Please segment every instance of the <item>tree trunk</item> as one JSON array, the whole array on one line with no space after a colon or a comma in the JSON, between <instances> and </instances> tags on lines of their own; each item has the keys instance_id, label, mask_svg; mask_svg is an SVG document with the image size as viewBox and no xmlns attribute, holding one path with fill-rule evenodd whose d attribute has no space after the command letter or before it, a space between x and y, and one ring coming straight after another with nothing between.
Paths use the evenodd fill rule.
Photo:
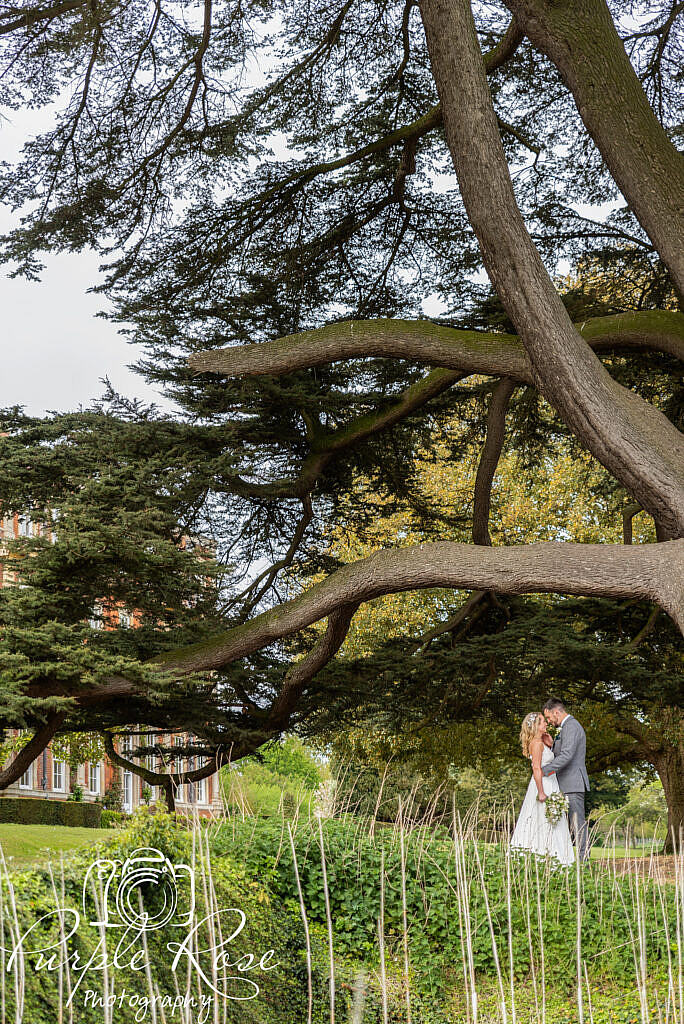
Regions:
<instances>
[{"instance_id":1,"label":"tree trunk","mask_svg":"<svg viewBox=\"0 0 684 1024\"><path fill-rule=\"evenodd\" d=\"M174 813L176 808L175 803L175 797L173 789L173 781L169 778L164 784L163 788L164 788L165 799L169 813Z\"/></svg>"},{"instance_id":2,"label":"tree trunk","mask_svg":"<svg viewBox=\"0 0 684 1024\"><path fill-rule=\"evenodd\" d=\"M19 750L9 765L0 772L0 790L4 790L19 779L48 745L66 718L66 713L60 712L49 715L45 724L37 729L34 735L28 743Z\"/></svg>"},{"instance_id":3,"label":"tree trunk","mask_svg":"<svg viewBox=\"0 0 684 1024\"><path fill-rule=\"evenodd\" d=\"M684 161L659 122L626 53L605 0L574 0L562 3L550 3L539 0L505 0L506 4L519 20L532 43L556 65L573 96L581 118L628 203L669 269L680 295L684 296Z\"/></svg>"},{"instance_id":4,"label":"tree trunk","mask_svg":"<svg viewBox=\"0 0 684 1024\"><path fill-rule=\"evenodd\" d=\"M679 851L684 847L684 741L680 739L679 745L670 746L654 758L654 763L664 790L668 810L667 835L662 852L670 854L674 852L675 848Z\"/></svg>"},{"instance_id":5,"label":"tree trunk","mask_svg":"<svg viewBox=\"0 0 684 1024\"><path fill-rule=\"evenodd\" d=\"M487 272L515 327L532 364L534 383L582 443L651 514L668 537L684 536L684 440L667 418L639 396L616 383L573 326L518 209L490 95L469 0L424 0L421 9L432 69L443 111L444 128L467 214L477 236ZM603 97L609 105L614 97Z\"/></svg>"}]
</instances>

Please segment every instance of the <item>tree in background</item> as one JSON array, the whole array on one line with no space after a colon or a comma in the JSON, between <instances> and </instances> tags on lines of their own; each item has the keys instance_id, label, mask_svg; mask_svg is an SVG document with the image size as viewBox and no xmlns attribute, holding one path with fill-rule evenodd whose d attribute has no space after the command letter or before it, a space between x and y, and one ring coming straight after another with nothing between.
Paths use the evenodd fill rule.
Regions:
<instances>
[{"instance_id":1,"label":"tree in background","mask_svg":"<svg viewBox=\"0 0 684 1024\"><path fill-rule=\"evenodd\" d=\"M325 711L312 719L314 729L323 729L333 748L360 768L372 764L366 784L377 793L377 765L392 754L397 763L389 784L409 790L422 772L422 807L436 786L447 784L451 765L482 769L481 786L491 794L505 764L514 768L513 792L517 792L527 771L521 763L518 736L520 719L558 692L589 729L589 767L600 787L603 773L618 768L656 771L662 781L669 809L667 849L684 821L680 781L684 775L680 709L684 695L684 681L677 632L647 603L618 603L550 597L524 600L479 591L458 602L443 590L424 590L384 596L359 608L347 636L335 674L336 698L330 697ZM489 528L494 545L510 539L545 540L564 535L576 543L616 543L624 526L619 497L599 464L560 439L541 464L527 465L515 449L502 454L491 502ZM475 442L456 465L448 463L442 450L416 453L414 470L431 507L466 513L478 462ZM330 552L345 562L356 561L399 536L413 545L426 541L426 530L419 512L390 510L359 534L346 526L329 529ZM626 518L634 537L644 544L653 539L652 525L645 516ZM453 436L465 435L467 421L452 424ZM460 541L468 529L462 525L446 535ZM373 740L387 732L392 741L383 756L383 742ZM350 748L344 722L358 746ZM470 734L457 723L469 723Z\"/></svg>"},{"instance_id":2,"label":"tree in background","mask_svg":"<svg viewBox=\"0 0 684 1024\"><path fill-rule=\"evenodd\" d=\"M34 728L33 753L61 729L120 728L133 719L161 729L183 718L218 756L243 756L303 718L313 720L336 696L319 675L337 654L358 608L383 594L432 589L471 591L486 638L468 656L482 673L482 648L502 635L503 594L543 593L657 605L682 629L683 454L675 373L682 350L682 160L670 138L679 122L678 27L669 1L632 6L629 23L602 0L549 5L542 0L398 2L319 1L312 7L275 0L244 9L206 0L197 19L180 2L74 3L23 3L0 11L4 56L3 101L14 109L56 103L51 129L27 142L18 165L5 169L1 194L26 216L3 244L13 272L39 276L41 252L94 247L108 259L100 285L141 353L138 370L177 404L173 416L130 405L112 393L92 412L35 420L9 409L3 416L1 504L14 510L60 508L65 528L59 578L38 574L48 555L25 560L25 595L12 595L6 657L21 669L5 672L12 721ZM506 438L529 459L543 460L558 437L571 437L603 466L625 517L625 543L572 543L562 534L540 543L493 544L489 526L492 486ZM465 515L432 507L417 484L412 455L435 444L476 397L481 399L471 430L482 444L467 514L468 542L442 539ZM324 534L328 523L369 524L388 504L420 510L430 537L416 546L398 542L342 567L328 552ZM617 313L564 302L553 276L562 260L594 259L611 278L643 276L648 285ZM188 609L188 577L168 539L178 523L214 530L226 571L220 602ZM144 590L156 622L134 643L120 630L101 648L79 631L94 591ZM657 542L632 544L628 526L637 507L653 518ZM460 703L481 714L484 680L464 672ZM474 274L485 268L506 319L487 314ZM571 642L576 603L541 603L561 616ZM616 209L600 223L577 211L608 199ZM534 624L538 605L518 602L520 635ZM634 641L645 627L641 613L621 618ZM1 775L4 786L24 770L19 756ZM445 315L428 320L425 303L439 297ZM451 437L445 459L459 461L464 443ZM69 501L86 517L69 534ZM323 571L326 577L300 593L301 578ZM246 70L262 67L266 78L247 85ZM284 129L286 151L274 156L275 135ZM51 594L55 625L39 610ZM448 681L431 652L436 684ZM358 698L366 698L368 680L358 675ZM36 615L39 644L26 642Z\"/></svg>"},{"instance_id":3,"label":"tree in background","mask_svg":"<svg viewBox=\"0 0 684 1024\"><path fill-rule=\"evenodd\" d=\"M243 759L242 765L255 764L262 765L274 774L285 778L294 783L300 783L308 789L316 789L321 781L322 764L317 762L299 738L292 734L272 741L248 757Z\"/></svg>"},{"instance_id":4,"label":"tree in background","mask_svg":"<svg viewBox=\"0 0 684 1024\"><path fill-rule=\"evenodd\" d=\"M605 836L615 833L620 833L633 839L653 840L664 835L667 810L661 785L657 782L640 780L630 787L625 801L618 807L599 805L597 809L597 831Z\"/></svg>"},{"instance_id":5,"label":"tree in background","mask_svg":"<svg viewBox=\"0 0 684 1024\"><path fill-rule=\"evenodd\" d=\"M145 662L170 647L216 630L222 622L216 606L220 570L208 551L190 542L175 514L177 482L156 447L161 440L161 422L135 430L135 444L124 452L123 436L132 441L131 420L94 410L45 421L24 421L33 438L32 467L26 466L24 445L4 436L0 487L4 517L20 510L26 527L19 540L4 539L1 563L5 585L0 590L0 684L3 696L0 728L22 728L29 732L5 744L0 784L3 788L19 776L53 737L53 752L72 767L89 759L93 742L99 759L105 751L112 761L140 775L148 785L161 785L172 810L176 786L207 776L231 756L230 722L239 714L215 697L207 678L176 681ZM194 733L192 741L169 747L161 746L155 732ZM130 736L131 752L126 757L112 747L116 732ZM165 759L171 770L152 770L147 763L150 757ZM179 760L197 758L193 770L181 770Z\"/></svg>"},{"instance_id":6,"label":"tree in background","mask_svg":"<svg viewBox=\"0 0 684 1024\"><path fill-rule=\"evenodd\" d=\"M314 812L318 788L329 776L329 770L325 761L317 759L311 749L306 747L299 738L292 734L266 744L254 753L242 759L239 764L223 767L220 775L225 801L238 813L251 813L272 815L281 812L290 818L303 805L306 812Z\"/></svg>"},{"instance_id":7,"label":"tree in background","mask_svg":"<svg viewBox=\"0 0 684 1024\"><path fill-rule=\"evenodd\" d=\"M463 817L477 803L480 820L491 814L502 816L519 806L529 781L529 769L521 760L508 732L492 723L483 729L475 724L441 721L424 731L405 728L403 732L393 733L380 718L341 728L330 736L330 769L336 782L336 808L389 822L395 822L400 812L404 821L451 821L454 807Z\"/></svg>"}]
</instances>

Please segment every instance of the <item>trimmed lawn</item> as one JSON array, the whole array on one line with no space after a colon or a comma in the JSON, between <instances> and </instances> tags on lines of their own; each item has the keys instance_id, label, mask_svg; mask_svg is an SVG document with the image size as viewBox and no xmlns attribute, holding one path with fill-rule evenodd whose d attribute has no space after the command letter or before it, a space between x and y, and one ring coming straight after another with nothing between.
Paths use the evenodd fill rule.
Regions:
<instances>
[{"instance_id":1,"label":"trimmed lawn","mask_svg":"<svg viewBox=\"0 0 684 1024\"><path fill-rule=\"evenodd\" d=\"M628 850L624 847L591 847L590 854L592 859L630 858L635 858L650 857L652 852L657 856L662 848L663 840L656 842L653 851L651 846L630 847Z\"/></svg>"},{"instance_id":2,"label":"trimmed lawn","mask_svg":"<svg viewBox=\"0 0 684 1024\"><path fill-rule=\"evenodd\" d=\"M60 851L68 851L97 842L112 834L112 830L62 826L0 823L0 844L9 867L23 867L41 861L52 859L58 861Z\"/></svg>"}]
</instances>

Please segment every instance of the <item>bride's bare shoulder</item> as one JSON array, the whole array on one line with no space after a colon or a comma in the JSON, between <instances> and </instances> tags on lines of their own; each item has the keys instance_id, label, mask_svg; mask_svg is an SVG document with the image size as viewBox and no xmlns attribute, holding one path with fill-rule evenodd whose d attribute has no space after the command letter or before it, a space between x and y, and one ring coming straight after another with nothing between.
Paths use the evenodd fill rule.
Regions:
<instances>
[{"instance_id":1,"label":"bride's bare shoulder","mask_svg":"<svg viewBox=\"0 0 684 1024\"><path fill-rule=\"evenodd\" d=\"M529 751L530 757L533 762L541 760L544 743L539 737L534 737L529 744Z\"/></svg>"}]
</instances>

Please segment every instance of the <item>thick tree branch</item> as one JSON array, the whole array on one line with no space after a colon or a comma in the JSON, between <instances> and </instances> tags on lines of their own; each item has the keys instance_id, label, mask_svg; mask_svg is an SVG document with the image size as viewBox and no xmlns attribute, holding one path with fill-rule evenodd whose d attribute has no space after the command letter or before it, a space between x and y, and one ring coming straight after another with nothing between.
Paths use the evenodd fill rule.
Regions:
<instances>
[{"instance_id":1,"label":"thick tree branch","mask_svg":"<svg viewBox=\"0 0 684 1024\"><path fill-rule=\"evenodd\" d=\"M442 542L399 549L383 549L362 560L342 567L298 597L272 609L210 641L159 656L155 661L164 671L180 675L217 669L330 616L334 611L391 593L436 587L496 591L503 593L553 593L647 599L659 604L684 631L684 539L657 544L624 546L543 542L525 546L491 547Z\"/></svg>"},{"instance_id":2,"label":"thick tree branch","mask_svg":"<svg viewBox=\"0 0 684 1024\"><path fill-rule=\"evenodd\" d=\"M63 0L63 2L41 7L41 5L20 14L20 8L11 7L0 14L0 35L10 33L33 25L41 21L50 21L78 8L84 8L88 6L88 0Z\"/></svg>"},{"instance_id":3,"label":"thick tree branch","mask_svg":"<svg viewBox=\"0 0 684 1024\"><path fill-rule=\"evenodd\" d=\"M508 26L505 33L495 47L485 53L483 58L486 72L491 73L504 65L512 58L523 41L525 34L520 20L515 15Z\"/></svg>"},{"instance_id":4,"label":"thick tree branch","mask_svg":"<svg viewBox=\"0 0 684 1024\"><path fill-rule=\"evenodd\" d=\"M138 691L138 687L129 680L122 677L111 677L106 682L91 688L85 688L74 693L70 687L57 679L53 679L29 684L26 691L29 697L42 699L53 696L61 696L70 698L74 703L81 707L90 707L122 700L135 695Z\"/></svg>"},{"instance_id":5,"label":"thick tree branch","mask_svg":"<svg viewBox=\"0 0 684 1024\"><path fill-rule=\"evenodd\" d=\"M625 713L617 713L615 717L614 726L617 732L627 736L636 741L643 753L650 757L662 746L662 736L651 729L648 725Z\"/></svg>"},{"instance_id":6,"label":"thick tree branch","mask_svg":"<svg viewBox=\"0 0 684 1024\"><path fill-rule=\"evenodd\" d=\"M505 376L527 383L533 383L533 371L529 358L518 336L502 333L459 330L430 322L382 319L368 321L345 321L256 345L236 346L194 353L189 359L190 367L199 372L212 372L234 377L246 376L277 375L346 359L362 357L391 357L478 374ZM600 352L618 348L664 352L684 360L684 314L656 310L621 314L589 319L576 325L577 331L594 351Z\"/></svg>"},{"instance_id":7,"label":"thick tree branch","mask_svg":"<svg viewBox=\"0 0 684 1024\"><path fill-rule=\"evenodd\" d=\"M286 674L282 690L273 704L268 719L268 725L278 732L287 727L290 716L303 690L308 683L336 654L345 640L354 614L358 607L358 602L341 606L331 613L328 619L326 632L308 655L290 668Z\"/></svg>"},{"instance_id":8,"label":"thick tree branch","mask_svg":"<svg viewBox=\"0 0 684 1024\"><path fill-rule=\"evenodd\" d=\"M684 536L684 439L662 413L614 380L573 326L560 297L525 226L515 196L491 100L469 0L424 0L421 9L433 72L443 110L445 133L468 217L477 236L487 272L519 334L531 363L534 383L584 445L658 521L667 536ZM610 107L611 93L600 98Z\"/></svg>"},{"instance_id":9,"label":"thick tree branch","mask_svg":"<svg viewBox=\"0 0 684 1024\"><path fill-rule=\"evenodd\" d=\"M38 728L29 742L19 750L9 765L0 772L0 791L18 780L47 746L54 737L67 716L66 711L49 714L44 725Z\"/></svg>"},{"instance_id":10,"label":"thick tree branch","mask_svg":"<svg viewBox=\"0 0 684 1024\"><path fill-rule=\"evenodd\" d=\"M571 3L549 3L544 0L504 0L534 45L549 57L559 70L576 103L578 111L620 189L669 269L680 294L684 296L684 161L659 122L626 53L605 0L575 0Z\"/></svg>"},{"instance_id":11,"label":"thick tree branch","mask_svg":"<svg viewBox=\"0 0 684 1024\"><path fill-rule=\"evenodd\" d=\"M123 757L115 748L111 732L103 732L103 738L106 754L111 762L126 771L130 771L151 786L159 786L165 791L167 804L170 811L175 810L175 801L178 788L183 785L200 781L216 773L223 764L227 763L229 759L223 747L217 747L205 764L199 768L185 771L165 773L153 771L146 766Z\"/></svg>"},{"instance_id":12,"label":"thick tree branch","mask_svg":"<svg viewBox=\"0 0 684 1024\"><path fill-rule=\"evenodd\" d=\"M399 422L447 390L463 377L463 373L440 369L430 372L421 380L407 388L400 396L382 409L359 417L334 431L315 433L310 439L311 452L304 461L297 478L276 480L264 484L252 482L236 476L225 479L225 489L243 496L273 499L278 498L300 498L304 500L313 488L329 462L340 452L359 443Z\"/></svg>"},{"instance_id":13,"label":"thick tree branch","mask_svg":"<svg viewBox=\"0 0 684 1024\"><path fill-rule=\"evenodd\" d=\"M505 378L498 383L493 391L487 418L486 439L480 456L474 489L472 534L474 544L491 545L491 540L488 529L491 503L491 488L502 450L505 434L505 417L509 402L515 388L515 381Z\"/></svg>"}]
</instances>

